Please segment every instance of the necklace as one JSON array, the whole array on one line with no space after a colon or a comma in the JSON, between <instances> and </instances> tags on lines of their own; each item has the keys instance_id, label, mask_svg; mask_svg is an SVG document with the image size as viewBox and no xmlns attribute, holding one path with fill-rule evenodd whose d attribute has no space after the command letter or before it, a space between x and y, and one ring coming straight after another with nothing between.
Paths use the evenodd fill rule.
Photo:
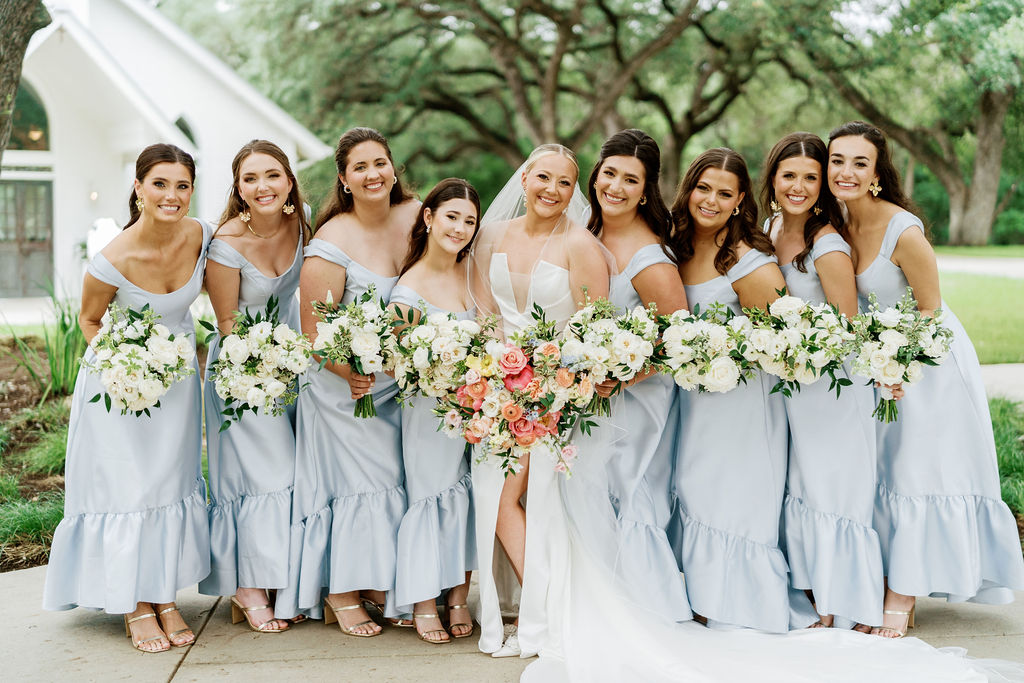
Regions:
<instances>
[{"instance_id":1,"label":"necklace","mask_svg":"<svg viewBox=\"0 0 1024 683\"><path fill-rule=\"evenodd\" d=\"M263 235L257 232L251 227L251 223L248 221L243 221L250 232L255 236L262 239L270 239L274 237L281 229L281 227L274 231L274 233L270 235Z\"/></svg>"}]
</instances>

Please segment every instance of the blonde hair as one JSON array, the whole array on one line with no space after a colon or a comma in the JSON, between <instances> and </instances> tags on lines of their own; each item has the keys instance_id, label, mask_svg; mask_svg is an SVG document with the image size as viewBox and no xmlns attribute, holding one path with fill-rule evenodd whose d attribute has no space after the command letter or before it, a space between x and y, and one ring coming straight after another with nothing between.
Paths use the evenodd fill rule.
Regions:
<instances>
[{"instance_id":1,"label":"blonde hair","mask_svg":"<svg viewBox=\"0 0 1024 683\"><path fill-rule=\"evenodd\" d=\"M575 153L570 149L558 143L545 143L535 148L528 157L524 165L524 171L528 172L540 158L553 154L558 154L570 160L576 170L577 179L579 175L579 168L577 159Z\"/></svg>"}]
</instances>

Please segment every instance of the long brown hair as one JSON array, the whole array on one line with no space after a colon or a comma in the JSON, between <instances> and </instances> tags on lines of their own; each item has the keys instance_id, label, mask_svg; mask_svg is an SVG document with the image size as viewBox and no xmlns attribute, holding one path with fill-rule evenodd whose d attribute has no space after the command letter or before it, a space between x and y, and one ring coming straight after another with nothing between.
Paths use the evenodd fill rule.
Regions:
<instances>
[{"instance_id":1,"label":"long brown hair","mask_svg":"<svg viewBox=\"0 0 1024 683\"><path fill-rule=\"evenodd\" d=\"M852 121L841 125L832 130L829 135L829 147L836 138L851 136L860 136L873 144L877 151L875 171L879 178L881 190L877 196L896 205L920 218L921 212L911 199L904 194L899 174L894 165L886 136L879 128L863 121Z\"/></svg>"},{"instance_id":2,"label":"long brown hair","mask_svg":"<svg viewBox=\"0 0 1024 683\"><path fill-rule=\"evenodd\" d=\"M305 210L305 206L296 176L293 172L288 158L281 148L272 142L261 139L253 139L240 149L232 161L232 185L229 191L227 203L219 221L218 227L222 226L240 213L248 209L238 190L241 164L250 156L254 154L265 154L275 159L282 167L292 186L288 196L288 201L297 211L303 244L307 243L311 234L310 225Z\"/></svg>"},{"instance_id":3,"label":"long brown hair","mask_svg":"<svg viewBox=\"0 0 1024 683\"><path fill-rule=\"evenodd\" d=\"M457 253L456 262L460 262L470 251L479 229L479 221L481 210L481 205L477 190L467 181L460 178L446 178L438 183L424 199L419 211L410 235L410 248L399 274L403 274L424 256L427 247L428 237L425 214L428 209L435 216L438 209L444 202L453 199L466 199L474 205L477 213L477 227L468 243Z\"/></svg>"},{"instance_id":4,"label":"long brown hair","mask_svg":"<svg viewBox=\"0 0 1024 683\"><path fill-rule=\"evenodd\" d=\"M844 222L837 201L829 188L827 180L827 163L828 153L825 144L817 135L807 132L795 132L787 135L777 142L767 157L761 177L760 202L762 210L768 215L772 215L770 205L775 200L774 179L781 162L788 159L803 157L816 161L819 165L820 192L814 206L809 210L803 229L804 248L792 261L799 271L806 272L805 260L812 250L815 236L822 227L829 225L836 227L845 239ZM815 214L814 208L821 210Z\"/></svg>"},{"instance_id":5,"label":"long brown hair","mask_svg":"<svg viewBox=\"0 0 1024 683\"><path fill-rule=\"evenodd\" d=\"M369 141L378 142L384 149L388 160L394 165L392 154L386 138L376 130L368 127L356 127L345 132L339 139L335 153L336 168L338 173L333 190L325 202L316 219L315 231L336 215L353 211L354 205L352 195L344 192L344 184L340 177L347 167L349 154L356 145ZM413 195L403 188L396 166L396 181L389 194L390 206L395 206L413 198Z\"/></svg>"},{"instance_id":6,"label":"long brown hair","mask_svg":"<svg viewBox=\"0 0 1024 683\"><path fill-rule=\"evenodd\" d=\"M163 143L158 143L149 146L142 150L136 161L135 178L141 183L155 165L162 163L179 163L186 167L193 185L195 180L195 162L191 155L174 145ZM134 185L128 202L130 219L121 229L127 229L139 219L141 212L137 205L138 196Z\"/></svg>"},{"instance_id":7,"label":"long brown hair","mask_svg":"<svg viewBox=\"0 0 1024 683\"><path fill-rule=\"evenodd\" d=\"M688 169L678 188L671 210L674 229L672 246L679 263L684 263L694 256L693 236L695 232L688 206L689 198L705 170L712 168L730 172L738 178L739 185L738 189L744 196L738 207L739 215L730 215L722 229L725 233L725 238L714 259L715 269L723 275L737 262L736 246L743 241L753 248L767 254L774 254L774 248L769 237L758 227L758 211L747 166L742 156L734 150L722 147L708 150L696 158Z\"/></svg>"},{"instance_id":8,"label":"long brown hair","mask_svg":"<svg viewBox=\"0 0 1024 683\"><path fill-rule=\"evenodd\" d=\"M672 225L670 216L659 188L660 168L660 150L655 140L641 130L635 129L626 129L614 134L605 141L601 148L599 157L590 176L588 187L588 195L591 208L591 213L587 228L595 235L599 235L603 226L603 218L595 187L601 169L606 159L613 156L624 156L637 158L643 165L645 173L645 181L643 192L644 201L637 208L637 212L647 225L657 236L668 256L674 260L676 257L668 247L671 241Z\"/></svg>"}]
</instances>

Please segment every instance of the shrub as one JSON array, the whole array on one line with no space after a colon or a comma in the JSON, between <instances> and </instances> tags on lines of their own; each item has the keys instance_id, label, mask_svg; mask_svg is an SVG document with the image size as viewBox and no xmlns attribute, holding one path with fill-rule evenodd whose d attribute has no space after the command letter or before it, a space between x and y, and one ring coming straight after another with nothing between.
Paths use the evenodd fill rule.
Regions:
<instances>
[{"instance_id":1,"label":"shrub","mask_svg":"<svg viewBox=\"0 0 1024 683\"><path fill-rule=\"evenodd\" d=\"M997 398L990 401L993 431L995 438L1002 489L1002 495L1005 502L1017 515L1024 515L1024 440L1024 413L1021 405L1005 399Z\"/></svg>"}]
</instances>

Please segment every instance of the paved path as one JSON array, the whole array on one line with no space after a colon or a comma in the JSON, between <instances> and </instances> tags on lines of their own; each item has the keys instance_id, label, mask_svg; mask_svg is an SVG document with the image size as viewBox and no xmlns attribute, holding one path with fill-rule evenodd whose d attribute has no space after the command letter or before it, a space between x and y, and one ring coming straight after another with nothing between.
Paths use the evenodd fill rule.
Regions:
<instances>
[{"instance_id":1,"label":"paved path","mask_svg":"<svg viewBox=\"0 0 1024 683\"><path fill-rule=\"evenodd\" d=\"M975 274L1008 277L1020 279L1024 279L1024 258L1013 257L1001 258L943 255L939 254L937 258L939 270L947 272L959 272Z\"/></svg>"},{"instance_id":2,"label":"paved path","mask_svg":"<svg viewBox=\"0 0 1024 683\"><path fill-rule=\"evenodd\" d=\"M310 621L280 635L255 634L240 624L231 626L229 602L199 595L192 589L179 593L179 606L199 637L194 646L157 654L141 654L130 648L120 617L93 611L43 612L40 606L45 567L0 574L0 602L5 608L0 634L4 654L0 677L9 681L107 681L118 680L196 682L235 680L281 683L288 681L394 681L398 683L499 683L516 681L529 660L492 658L477 652L475 636L438 647L419 641L412 629L388 628L382 636L363 640L345 636L334 626L327 627L320 621ZM934 599L920 599L918 609L918 627L910 632L934 646L964 646L973 657L994 657L1024 662L1024 591L1011 606L953 605Z\"/></svg>"}]
</instances>

